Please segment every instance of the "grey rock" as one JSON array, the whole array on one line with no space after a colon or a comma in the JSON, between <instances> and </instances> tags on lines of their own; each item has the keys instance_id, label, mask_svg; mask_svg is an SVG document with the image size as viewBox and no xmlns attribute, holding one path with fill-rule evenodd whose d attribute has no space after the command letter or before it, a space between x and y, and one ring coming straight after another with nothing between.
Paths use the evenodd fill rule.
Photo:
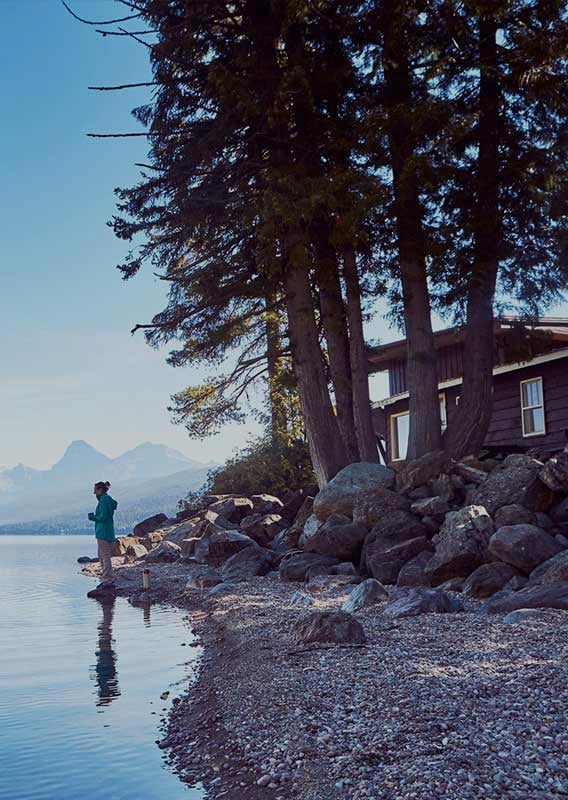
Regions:
<instances>
[{"instance_id":1,"label":"grey rock","mask_svg":"<svg viewBox=\"0 0 568 800\"><path fill-rule=\"evenodd\" d=\"M273 514L281 515L284 505L278 497L267 494L258 494L256 495L252 495L250 499L253 505L253 511L262 515Z\"/></svg>"},{"instance_id":2,"label":"grey rock","mask_svg":"<svg viewBox=\"0 0 568 800\"><path fill-rule=\"evenodd\" d=\"M209 596L216 596L222 594L229 594L233 592L237 589L237 584L230 582L220 582L212 587L209 592Z\"/></svg>"},{"instance_id":3,"label":"grey rock","mask_svg":"<svg viewBox=\"0 0 568 800\"><path fill-rule=\"evenodd\" d=\"M353 589L344 603L341 610L348 613L354 613L365 607L376 604L383 601L388 598L388 594L384 586L377 580L370 578L361 583Z\"/></svg>"},{"instance_id":4,"label":"grey rock","mask_svg":"<svg viewBox=\"0 0 568 800\"><path fill-rule=\"evenodd\" d=\"M254 514L243 518L240 524L241 531L262 546L268 546L278 533L282 531L286 526L279 514Z\"/></svg>"},{"instance_id":5,"label":"grey rock","mask_svg":"<svg viewBox=\"0 0 568 800\"><path fill-rule=\"evenodd\" d=\"M484 483L487 478L487 474L484 470L480 469L472 464L461 462L457 462L452 465L452 469L453 473L461 477L469 484L479 485Z\"/></svg>"},{"instance_id":6,"label":"grey rock","mask_svg":"<svg viewBox=\"0 0 568 800\"><path fill-rule=\"evenodd\" d=\"M536 515L530 510L518 504L510 504L499 508L494 515L494 524L496 529L506 526L521 524L528 524L532 525L536 524Z\"/></svg>"},{"instance_id":7,"label":"grey rock","mask_svg":"<svg viewBox=\"0 0 568 800\"><path fill-rule=\"evenodd\" d=\"M290 600L290 604L304 607L308 607L313 605L314 601L311 597L303 592L297 591L292 594Z\"/></svg>"},{"instance_id":8,"label":"grey rock","mask_svg":"<svg viewBox=\"0 0 568 800\"><path fill-rule=\"evenodd\" d=\"M446 592L450 591L459 593L463 592L465 582L465 578L461 577L454 577L444 582L437 587L440 590Z\"/></svg>"},{"instance_id":9,"label":"grey rock","mask_svg":"<svg viewBox=\"0 0 568 800\"><path fill-rule=\"evenodd\" d=\"M552 608L568 610L568 582L549 585L538 584L534 585L530 584L526 587L516 592L500 593L486 602L483 608L484 612L489 614L500 613L506 613L520 609L533 608Z\"/></svg>"},{"instance_id":10,"label":"grey rock","mask_svg":"<svg viewBox=\"0 0 568 800\"><path fill-rule=\"evenodd\" d=\"M560 502L553 506L550 512L550 516L553 521L559 523L568 522L568 496Z\"/></svg>"},{"instance_id":11,"label":"grey rock","mask_svg":"<svg viewBox=\"0 0 568 800\"><path fill-rule=\"evenodd\" d=\"M530 573L529 582L532 584L540 583L545 584L558 583L568 581L568 551L562 550L539 565Z\"/></svg>"},{"instance_id":12,"label":"grey rock","mask_svg":"<svg viewBox=\"0 0 568 800\"><path fill-rule=\"evenodd\" d=\"M194 554L196 545L200 542L200 538L196 537L186 539L182 540L179 545L181 549L181 555L183 559L194 558Z\"/></svg>"},{"instance_id":13,"label":"grey rock","mask_svg":"<svg viewBox=\"0 0 568 800\"><path fill-rule=\"evenodd\" d=\"M512 566L508 564L500 562L493 562L479 566L466 580L463 589L464 595L480 598L486 598L493 595L507 585L512 578L518 575L517 570Z\"/></svg>"},{"instance_id":14,"label":"grey rock","mask_svg":"<svg viewBox=\"0 0 568 800\"><path fill-rule=\"evenodd\" d=\"M132 559L138 559L144 557L148 552L147 548L141 543L139 541L138 543L134 543L128 546L125 554L127 558Z\"/></svg>"},{"instance_id":15,"label":"grey rock","mask_svg":"<svg viewBox=\"0 0 568 800\"><path fill-rule=\"evenodd\" d=\"M446 454L442 451L434 451L424 455L420 458L409 462L397 473L396 480L396 488L398 492L406 493L411 491L438 478L443 473L448 472L449 460Z\"/></svg>"},{"instance_id":16,"label":"grey rock","mask_svg":"<svg viewBox=\"0 0 568 800\"><path fill-rule=\"evenodd\" d=\"M209 506L209 510L217 513L229 521L229 522L238 523L245 517L253 513L253 504L251 500L245 497L231 496L226 498L218 499Z\"/></svg>"},{"instance_id":17,"label":"grey rock","mask_svg":"<svg viewBox=\"0 0 568 800\"><path fill-rule=\"evenodd\" d=\"M281 580L293 582L294 581L303 582L306 577L306 573L313 567L322 567L326 569L330 569L339 563L338 559L313 553L308 553L294 552L285 556L280 563L279 572Z\"/></svg>"},{"instance_id":18,"label":"grey rock","mask_svg":"<svg viewBox=\"0 0 568 800\"><path fill-rule=\"evenodd\" d=\"M556 542L564 549L568 549L568 539L565 535L561 533L557 533L554 537Z\"/></svg>"},{"instance_id":19,"label":"grey rock","mask_svg":"<svg viewBox=\"0 0 568 800\"><path fill-rule=\"evenodd\" d=\"M524 608L509 612L503 619L503 622L510 624L515 624L528 621L541 620L545 617L541 609Z\"/></svg>"},{"instance_id":20,"label":"grey rock","mask_svg":"<svg viewBox=\"0 0 568 800\"><path fill-rule=\"evenodd\" d=\"M219 566L236 553L256 543L245 534L235 530L224 530L212 525L208 525L207 529L203 536L197 541L194 548L193 555L198 561L204 562L213 566Z\"/></svg>"},{"instance_id":21,"label":"grey rock","mask_svg":"<svg viewBox=\"0 0 568 800\"><path fill-rule=\"evenodd\" d=\"M280 513L284 520L293 523L309 495L307 495L301 490L296 490L288 493L288 494L284 499L284 503ZM313 496L311 496L312 504L313 506Z\"/></svg>"},{"instance_id":22,"label":"grey rock","mask_svg":"<svg viewBox=\"0 0 568 800\"><path fill-rule=\"evenodd\" d=\"M222 577L219 571L213 567L201 566L194 569L190 573L186 583L186 589L202 589L214 587L222 583Z\"/></svg>"},{"instance_id":23,"label":"grey rock","mask_svg":"<svg viewBox=\"0 0 568 800\"><path fill-rule=\"evenodd\" d=\"M77 563L81 564L92 563L98 563L99 559L93 557L93 558L85 556L84 556L77 558Z\"/></svg>"},{"instance_id":24,"label":"grey rock","mask_svg":"<svg viewBox=\"0 0 568 800\"><path fill-rule=\"evenodd\" d=\"M441 515L445 515L450 509L448 502L442 497L436 496L414 501L410 509L412 513L414 513L422 517L426 516Z\"/></svg>"},{"instance_id":25,"label":"grey rock","mask_svg":"<svg viewBox=\"0 0 568 800\"><path fill-rule=\"evenodd\" d=\"M163 540L166 541L171 541L181 546L182 540L198 536L200 527L200 522L195 522L185 521L176 525L165 533Z\"/></svg>"},{"instance_id":26,"label":"grey rock","mask_svg":"<svg viewBox=\"0 0 568 800\"><path fill-rule=\"evenodd\" d=\"M396 618L415 616L426 613L452 613L462 611L463 605L460 600L438 589L419 587L396 587L391 593L389 602L383 611L384 615Z\"/></svg>"},{"instance_id":27,"label":"grey rock","mask_svg":"<svg viewBox=\"0 0 568 800\"><path fill-rule=\"evenodd\" d=\"M424 551L432 554L432 546L429 540L423 536L419 536L400 543L389 546L389 540L376 539L366 546L366 562L367 568L373 577L385 584L392 584L396 582L402 568L408 561Z\"/></svg>"},{"instance_id":28,"label":"grey rock","mask_svg":"<svg viewBox=\"0 0 568 800\"><path fill-rule=\"evenodd\" d=\"M500 528L491 538L489 545L489 552L494 558L515 566L527 575L540 564L558 553L562 549L550 534L532 525L514 525Z\"/></svg>"},{"instance_id":29,"label":"grey rock","mask_svg":"<svg viewBox=\"0 0 568 800\"><path fill-rule=\"evenodd\" d=\"M432 552L424 550L409 561L403 565L399 573L397 581L397 586L430 586L429 578L426 574L425 569L432 556Z\"/></svg>"},{"instance_id":30,"label":"grey rock","mask_svg":"<svg viewBox=\"0 0 568 800\"><path fill-rule=\"evenodd\" d=\"M478 488L473 495L473 503L485 507L490 514L494 514L498 509L506 505L523 505L528 491L542 466L541 462L523 454L514 454L505 459L502 468L494 470Z\"/></svg>"},{"instance_id":31,"label":"grey rock","mask_svg":"<svg viewBox=\"0 0 568 800\"><path fill-rule=\"evenodd\" d=\"M357 462L349 465L343 469L325 486L318 493L314 501L314 512L320 521L325 521L331 514L342 513L351 516L356 497L361 491L382 485L388 487L394 483L394 474L393 470L385 466L373 463Z\"/></svg>"},{"instance_id":32,"label":"grey rock","mask_svg":"<svg viewBox=\"0 0 568 800\"><path fill-rule=\"evenodd\" d=\"M454 512L449 512L439 533L434 536L435 552L425 571L432 585L437 585L451 578L466 576L487 560L487 548L493 529L493 523L485 508L471 505Z\"/></svg>"},{"instance_id":33,"label":"grey rock","mask_svg":"<svg viewBox=\"0 0 568 800\"><path fill-rule=\"evenodd\" d=\"M161 562L173 562L178 560L181 556L181 549L179 546L172 542L163 541L154 549L144 556L144 560L150 563Z\"/></svg>"},{"instance_id":34,"label":"grey rock","mask_svg":"<svg viewBox=\"0 0 568 800\"><path fill-rule=\"evenodd\" d=\"M550 459L544 464L539 472L539 477L542 482L554 492L563 492L568 493L568 452L565 450L557 456Z\"/></svg>"},{"instance_id":35,"label":"grey rock","mask_svg":"<svg viewBox=\"0 0 568 800\"><path fill-rule=\"evenodd\" d=\"M265 575L278 563L279 557L273 552L254 545L246 548L238 552L227 560L220 569L225 582L236 582L248 580L256 576Z\"/></svg>"},{"instance_id":36,"label":"grey rock","mask_svg":"<svg viewBox=\"0 0 568 800\"><path fill-rule=\"evenodd\" d=\"M354 617L342 611L337 612L315 612L294 624L291 636L294 645L315 643L362 644L366 643L366 636L360 623Z\"/></svg>"},{"instance_id":37,"label":"grey rock","mask_svg":"<svg viewBox=\"0 0 568 800\"><path fill-rule=\"evenodd\" d=\"M362 491L357 497L355 503L353 511L353 522L370 530L382 521L386 515L396 511L409 511L410 507L410 503L408 499L402 495L383 486L374 489Z\"/></svg>"},{"instance_id":38,"label":"grey rock","mask_svg":"<svg viewBox=\"0 0 568 800\"><path fill-rule=\"evenodd\" d=\"M367 534L366 528L349 521L345 524L333 522L334 514L310 536L305 536L304 551L333 556L342 561L359 561L363 544Z\"/></svg>"},{"instance_id":39,"label":"grey rock","mask_svg":"<svg viewBox=\"0 0 568 800\"><path fill-rule=\"evenodd\" d=\"M331 569L333 570L332 574L336 575L349 576L354 576L358 574L353 563L351 562L342 562L336 566Z\"/></svg>"},{"instance_id":40,"label":"grey rock","mask_svg":"<svg viewBox=\"0 0 568 800\"><path fill-rule=\"evenodd\" d=\"M142 537L160 528L168 519L167 515L160 513L147 518L134 526L133 531L134 536L138 537Z\"/></svg>"}]
</instances>

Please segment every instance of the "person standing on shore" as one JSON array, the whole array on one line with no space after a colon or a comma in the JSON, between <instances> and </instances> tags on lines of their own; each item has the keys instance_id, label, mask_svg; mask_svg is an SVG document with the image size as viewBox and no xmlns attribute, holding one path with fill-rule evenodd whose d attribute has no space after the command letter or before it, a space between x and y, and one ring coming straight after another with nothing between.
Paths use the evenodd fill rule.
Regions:
<instances>
[{"instance_id":1,"label":"person standing on shore","mask_svg":"<svg viewBox=\"0 0 568 800\"><path fill-rule=\"evenodd\" d=\"M118 504L108 493L111 484L107 481L94 483L94 493L98 500L96 511L88 514L88 519L95 523L95 534L97 541L99 558L102 574L102 581L96 589L114 590L114 585L111 556L115 537L113 516Z\"/></svg>"}]
</instances>

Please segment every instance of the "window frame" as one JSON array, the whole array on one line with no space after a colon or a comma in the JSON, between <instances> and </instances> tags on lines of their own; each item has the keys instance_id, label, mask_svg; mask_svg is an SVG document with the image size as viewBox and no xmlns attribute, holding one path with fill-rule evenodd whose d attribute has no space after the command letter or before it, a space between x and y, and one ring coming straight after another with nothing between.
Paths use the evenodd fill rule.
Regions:
<instances>
[{"instance_id":1,"label":"window frame","mask_svg":"<svg viewBox=\"0 0 568 800\"><path fill-rule=\"evenodd\" d=\"M390 415L390 432L391 436L390 438L391 462L406 460L400 456L399 449L398 432L396 426L396 419L405 416L410 416L410 412L408 411L398 412ZM396 441L397 453L396 458L394 451Z\"/></svg>"},{"instance_id":2,"label":"window frame","mask_svg":"<svg viewBox=\"0 0 568 800\"><path fill-rule=\"evenodd\" d=\"M522 432L523 438L531 438L537 436L543 436L547 434L545 407L544 387L543 376L536 376L520 381L520 396L521 416ZM543 430L526 434L525 427L525 420L524 411L531 410L538 408L542 409L543 425ZM541 389L541 404L524 406L523 387L525 384L539 382Z\"/></svg>"},{"instance_id":3,"label":"window frame","mask_svg":"<svg viewBox=\"0 0 568 800\"><path fill-rule=\"evenodd\" d=\"M390 450L391 462L406 460L406 455L403 459L398 452L395 458L394 447L396 441L397 449L399 450L398 432L396 426L396 419L403 416L409 416L411 412L407 411L398 412L390 415ZM441 432L444 433L448 425L446 391L441 391L439 395L440 406L444 406L444 411L445 423L441 418Z\"/></svg>"}]
</instances>

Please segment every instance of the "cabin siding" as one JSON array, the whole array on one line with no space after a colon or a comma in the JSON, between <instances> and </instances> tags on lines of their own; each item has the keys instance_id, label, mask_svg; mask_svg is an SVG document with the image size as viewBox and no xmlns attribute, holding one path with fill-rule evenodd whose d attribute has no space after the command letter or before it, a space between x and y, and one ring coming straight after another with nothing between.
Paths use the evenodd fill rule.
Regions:
<instances>
[{"instance_id":1,"label":"cabin siding","mask_svg":"<svg viewBox=\"0 0 568 800\"><path fill-rule=\"evenodd\" d=\"M559 360L522 368L494 376L494 403L492 417L485 444L495 447L518 447L526 449L536 448L552 451L561 449L566 445L565 431L568 427L568 357ZM523 436L520 386L522 381L541 377L543 382L543 397L546 433L530 436ZM391 445L391 417L396 414L408 411L409 404L408 397L386 406L387 426L381 414L381 432L386 429L388 458L392 460ZM461 394L461 385L444 389L448 421L457 407L456 398ZM449 369L453 369L458 365L459 354L448 355L447 365ZM439 380L446 380L459 377L454 374Z\"/></svg>"}]
</instances>

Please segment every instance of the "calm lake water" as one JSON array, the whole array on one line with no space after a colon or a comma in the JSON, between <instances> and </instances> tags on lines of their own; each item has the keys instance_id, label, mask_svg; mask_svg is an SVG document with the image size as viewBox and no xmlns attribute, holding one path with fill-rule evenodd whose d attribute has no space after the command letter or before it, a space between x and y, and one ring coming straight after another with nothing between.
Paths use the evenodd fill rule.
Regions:
<instances>
[{"instance_id":1,"label":"calm lake water","mask_svg":"<svg viewBox=\"0 0 568 800\"><path fill-rule=\"evenodd\" d=\"M196 658L197 648L187 647L193 639L181 611L156 607L146 610L132 607L124 597L106 606L85 596L95 583L79 574L78 555L95 555L94 538L85 536L0 536L0 800L199 800L202 792L186 788L167 770L155 740L161 738L160 721L174 696L182 691L193 670L191 660ZM160 693L170 690L168 701L160 700Z\"/></svg>"}]
</instances>

